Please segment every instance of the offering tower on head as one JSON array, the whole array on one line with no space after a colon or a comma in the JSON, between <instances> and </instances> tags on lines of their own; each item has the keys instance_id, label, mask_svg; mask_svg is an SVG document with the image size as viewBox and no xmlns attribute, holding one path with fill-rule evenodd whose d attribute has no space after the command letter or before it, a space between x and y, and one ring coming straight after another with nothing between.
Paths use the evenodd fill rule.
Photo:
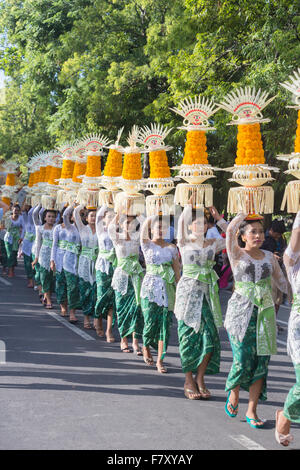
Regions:
<instances>
[{"instance_id":1,"label":"offering tower on head","mask_svg":"<svg viewBox=\"0 0 300 470\"><path fill-rule=\"evenodd\" d=\"M172 149L172 147L165 145L164 140L172 129L167 129L160 125L152 123L150 127L146 126L140 130L138 140L144 147L144 152L149 152L150 175L149 176L145 183L145 189L153 193L153 195L146 198L146 208L147 216L159 214L164 215L174 214L174 196L166 194L174 188L174 182L171 176L170 169L168 163L167 151Z\"/></svg>"},{"instance_id":2,"label":"offering tower on head","mask_svg":"<svg viewBox=\"0 0 300 470\"><path fill-rule=\"evenodd\" d=\"M101 184L106 188L99 191L99 205L106 205L113 209L115 197L119 191L118 187L119 187L120 178L122 175L122 154L124 150L122 146L120 145L120 141L124 127L119 129L115 143L109 146L109 151L104 169L103 175L101 179Z\"/></svg>"},{"instance_id":3,"label":"offering tower on head","mask_svg":"<svg viewBox=\"0 0 300 470\"><path fill-rule=\"evenodd\" d=\"M289 182L286 187L281 207L282 211L287 204L287 211L290 213L297 213L300 208L300 68L289 77L290 80L280 84L286 89L292 93L293 100L295 104L291 106L287 106L287 108L297 109L298 113L296 135L294 145L294 151L287 155L280 155L276 158L280 160L288 161L288 169L284 173L295 176L298 179Z\"/></svg>"},{"instance_id":4,"label":"offering tower on head","mask_svg":"<svg viewBox=\"0 0 300 470\"><path fill-rule=\"evenodd\" d=\"M145 213L145 196L139 193L144 187L144 182L142 175L141 153L144 153L144 149L137 146L139 131L138 126L133 126L127 140L128 146L123 149L124 155L122 174L118 181L118 186L123 190L116 195L114 201L116 212L121 208L125 208L126 215L131 216L136 216Z\"/></svg>"},{"instance_id":5,"label":"offering tower on head","mask_svg":"<svg viewBox=\"0 0 300 470\"><path fill-rule=\"evenodd\" d=\"M213 170L218 169L211 166L208 161L206 132L215 130L215 128L210 126L209 120L219 109L214 103L206 98L202 98L198 96L194 98L186 98L179 103L178 108L170 108L175 112L184 118L183 125L178 129L183 129L187 131L187 139L185 145L183 162L179 168L179 177L188 183L182 183L177 185L175 195L175 203L185 206L192 195L194 196L196 203L196 207L213 206L213 187L209 184L203 184L207 179L214 178Z\"/></svg>"},{"instance_id":6,"label":"offering tower on head","mask_svg":"<svg viewBox=\"0 0 300 470\"><path fill-rule=\"evenodd\" d=\"M105 136L98 134L87 135L83 140L83 143L85 147L86 163L86 170L84 175L82 178L82 185L78 192L77 197L78 202L85 205L89 209L96 209L98 205L99 190L101 186L101 158L104 154L103 150L111 143Z\"/></svg>"},{"instance_id":7,"label":"offering tower on head","mask_svg":"<svg viewBox=\"0 0 300 470\"><path fill-rule=\"evenodd\" d=\"M240 187L233 188L229 189L227 209L229 213L234 214L241 211L248 214L249 219L262 218L261 214L268 214L273 213L274 201L274 192L272 186L262 186L267 182L272 181L271 170L278 171L278 168L270 167L266 164L260 129L260 124L271 121L262 117L262 111L275 97L269 98L267 93L260 90L256 91L255 88L246 87L238 89L228 94L219 106L229 112L232 116L232 120L228 125L238 125L236 160L233 167L223 170L232 172L232 177L229 181L238 183Z\"/></svg>"}]
</instances>

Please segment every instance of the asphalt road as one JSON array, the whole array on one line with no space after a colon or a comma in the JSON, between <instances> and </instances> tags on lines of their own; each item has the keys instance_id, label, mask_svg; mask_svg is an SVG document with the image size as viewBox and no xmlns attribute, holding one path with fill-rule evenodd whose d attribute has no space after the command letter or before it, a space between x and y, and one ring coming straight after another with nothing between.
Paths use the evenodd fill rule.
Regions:
<instances>
[{"instance_id":1,"label":"asphalt road","mask_svg":"<svg viewBox=\"0 0 300 470\"><path fill-rule=\"evenodd\" d=\"M78 314L79 326L72 326L59 316L59 309L45 310L39 302L37 293L27 288L21 261L13 280L0 276L0 407L1 411L0 430L0 450L73 450L77 449L130 450L250 450L280 450L288 452L292 449L300 449L300 425L291 425L295 440L293 445L286 449L276 443L274 437L275 410L283 405L286 395L295 381L294 370L290 359L286 353L286 337L289 308L281 307L278 317L284 330L278 337L278 354L271 359L268 380L268 400L259 405L259 416L267 420L265 428L259 430L251 429L245 420L248 393L241 391L239 413L236 419L231 419L225 414L224 407L226 396L224 389L226 378L231 365L231 350L225 329L220 330L222 349L221 371L217 376L207 376L207 385L213 396L210 401L188 401L183 394L184 378L180 368L175 317L170 343L165 361L168 371L167 375L158 374L155 368L150 368L137 355L121 353L118 341L112 345L97 337L94 330L83 330L83 314ZM230 293L221 291L222 306L224 313Z\"/></svg>"}]
</instances>

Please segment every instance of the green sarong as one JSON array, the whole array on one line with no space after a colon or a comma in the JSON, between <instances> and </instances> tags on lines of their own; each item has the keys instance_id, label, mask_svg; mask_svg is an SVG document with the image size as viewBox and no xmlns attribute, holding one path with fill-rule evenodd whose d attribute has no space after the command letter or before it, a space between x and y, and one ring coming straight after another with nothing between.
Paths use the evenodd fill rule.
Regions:
<instances>
[{"instance_id":1,"label":"green sarong","mask_svg":"<svg viewBox=\"0 0 300 470\"><path fill-rule=\"evenodd\" d=\"M163 353L161 358L162 360L165 356L169 342L171 326L172 324L173 312L169 311L167 307L159 306L154 302L150 302L147 298L142 298L141 303L142 311L144 319L143 338L143 344L145 347L152 346L156 350L158 350L158 342L163 340Z\"/></svg>"},{"instance_id":2,"label":"green sarong","mask_svg":"<svg viewBox=\"0 0 300 470\"><path fill-rule=\"evenodd\" d=\"M37 263L34 268L34 281L37 286L41 285L40 272L40 266L38 262ZM33 253L32 255L32 261L36 260L35 259L35 255Z\"/></svg>"},{"instance_id":3,"label":"green sarong","mask_svg":"<svg viewBox=\"0 0 300 470\"><path fill-rule=\"evenodd\" d=\"M211 310L205 296L203 299L201 315L201 321L199 331L196 333L194 329L186 325L183 320L178 320L178 327L179 349L182 368L184 373L190 372L197 373L197 369L201 364L207 354L212 354L205 372L207 374L217 374L220 370L220 355L221 349L219 336Z\"/></svg>"},{"instance_id":4,"label":"green sarong","mask_svg":"<svg viewBox=\"0 0 300 470\"><path fill-rule=\"evenodd\" d=\"M67 289L67 294L68 308L71 309L81 309L80 297L79 292L79 280L78 276L65 270L64 271Z\"/></svg>"},{"instance_id":5,"label":"green sarong","mask_svg":"<svg viewBox=\"0 0 300 470\"><path fill-rule=\"evenodd\" d=\"M20 238L20 227L13 226L9 226L7 229L6 235L9 234L12 236L12 243L5 241L5 246L7 261L7 267L11 268L12 267L17 266L17 255L19 246L18 242Z\"/></svg>"},{"instance_id":6,"label":"green sarong","mask_svg":"<svg viewBox=\"0 0 300 470\"><path fill-rule=\"evenodd\" d=\"M119 333L122 338L126 337L135 332L135 338L141 338L143 331L143 318L140 305L137 304L135 290L130 276L128 279L128 285L126 294L124 295L117 291L115 291L115 300L118 323L118 327Z\"/></svg>"},{"instance_id":7,"label":"green sarong","mask_svg":"<svg viewBox=\"0 0 300 470\"><path fill-rule=\"evenodd\" d=\"M118 259L117 266L121 268L124 271L130 276L134 289L136 300L137 305L140 305L140 294L142 279L144 272L139 262L138 255L131 255L126 257Z\"/></svg>"},{"instance_id":8,"label":"green sarong","mask_svg":"<svg viewBox=\"0 0 300 470\"><path fill-rule=\"evenodd\" d=\"M53 292L55 291L55 281L54 276L52 271L48 271L48 270L41 266L39 266L39 270L40 280L42 288L42 293Z\"/></svg>"},{"instance_id":9,"label":"green sarong","mask_svg":"<svg viewBox=\"0 0 300 470\"><path fill-rule=\"evenodd\" d=\"M5 244L6 255L7 261L7 267L9 268L17 266L17 256L18 250L14 250L13 248L13 244L7 243L9 242L4 242Z\"/></svg>"},{"instance_id":10,"label":"green sarong","mask_svg":"<svg viewBox=\"0 0 300 470\"><path fill-rule=\"evenodd\" d=\"M80 301L82 309L84 315L90 316L94 315L96 299L96 282L93 283L93 285L81 278L79 278L79 285Z\"/></svg>"},{"instance_id":11,"label":"green sarong","mask_svg":"<svg viewBox=\"0 0 300 470\"><path fill-rule=\"evenodd\" d=\"M95 309L95 318L102 318L107 319L107 314L112 307L113 313L113 320L115 319L116 313L115 296L115 292L111 285L114 269L110 263L109 275L96 269L97 298Z\"/></svg>"},{"instance_id":12,"label":"green sarong","mask_svg":"<svg viewBox=\"0 0 300 470\"><path fill-rule=\"evenodd\" d=\"M1 256L1 263L4 269L5 268L7 267L7 257L5 245L5 243L1 238L0 242Z\"/></svg>"},{"instance_id":13,"label":"green sarong","mask_svg":"<svg viewBox=\"0 0 300 470\"><path fill-rule=\"evenodd\" d=\"M55 289L56 299L58 304L63 304L67 299L67 287L65 275L63 268L61 272L56 271L55 274Z\"/></svg>"},{"instance_id":14,"label":"green sarong","mask_svg":"<svg viewBox=\"0 0 300 470\"><path fill-rule=\"evenodd\" d=\"M32 261L31 256L29 256L23 253L24 265L26 276L29 279L33 279L34 277L34 271L32 267Z\"/></svg>"},{"instance_id":15,"label":"green sarong","mask_svg":"<svg viewBox=\"0 0 300 470\"><path fill-rule=\"evenodd\" d=\"M270 355L259 356L257 353L257 326L258 308L255 306L245 335L242 342L239 342L236 337L228 334L233 354L233 363L226 382L225 391L233 390L236 386L240 385L244 390L249 391L250 386L258 380L263 378L264 382L260 396L261 400L267 400L266 386L268 370L268 366L270 359Z\"/></svg>"},{"instance_id":16,"label":"green sarong","mask_svg":"<svg viewBox=\"0 0 300 470\"><path fill-rule=\"evenodd\" d=\"M294 364L295 371L296 377L296 384L291 388L285 401L283 412L284 416L292 422L300 423L300 364Z\"/></svg>"}]
</instances>

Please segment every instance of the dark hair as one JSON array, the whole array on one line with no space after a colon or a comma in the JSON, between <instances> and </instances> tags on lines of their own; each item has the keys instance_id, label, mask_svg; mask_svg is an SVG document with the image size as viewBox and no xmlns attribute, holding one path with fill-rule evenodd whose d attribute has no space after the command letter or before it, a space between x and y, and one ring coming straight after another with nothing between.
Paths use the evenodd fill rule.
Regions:
<instances>
[{"instance_id":1,"label":"dark hair","mask_svg":"<svg viewBox=\"0 0 300 470\"><path fill-rule=\"evenodd\" d=\"M242 241L242 235L244 235L247 226L258 222L259 223L260 223L263 228L263 225L262 220L257 219L255 220L244 220L240 226L239 228L238 241L239 246L243 248L245 247L245 242Z\"/></svg>"},{"instance_id":2,"label":"dark hair","mask_svg":"<svg viewBox=\"0 0 300 470\"><path fill-rule=\"evenodd\" d=\"M12 208L12 209L17 208L20 210L21 210L21 208L19 204L18 203L13 203Z\"/></svg>"},{"instance_id":3,"label":"dark hair","mask_svg":"<svg viewBox=\"0 0 300 470\"><path fill-rule=\"evenodd\" d=\"M274 232L282 234L286 231L285 224L283 220L276 220L272 221L270 229Z\"/></svg>"}]
</instances>

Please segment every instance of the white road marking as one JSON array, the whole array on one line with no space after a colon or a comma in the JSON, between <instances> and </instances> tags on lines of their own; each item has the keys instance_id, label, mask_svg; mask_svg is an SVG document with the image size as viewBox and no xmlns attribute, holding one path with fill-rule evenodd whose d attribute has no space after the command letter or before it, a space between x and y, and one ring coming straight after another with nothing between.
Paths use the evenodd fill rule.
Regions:
<instances>
[{"instance_id":1,"label":"white road marking","mask_svg":"<svg viewBox=\"0 0 300 470\"><path fill-rule=\"evenodd\" d=\"M287 345L287 343L283 341L277 339L277 343L278 343L286 347Z\"/></svg>"},{"instance_id":2,"label":"white road marking","mask_svg":"<svg viewBox=\"0 0 300 470\"><path fill-rule=\"evenodd\" d=\"M249 450L267 450L259 444L247 437L243 435L239 435L237 436L230 436L232 439L236 441L241 445Z\"/></svg>"},{"instance_id":3,"label":"white road marking","mask_svg":"<svg viewBox=\"0 0 300 470\"><path fill-rule=\"evenodd\" d=\"M7 280L2 277L0 277L0 281L5 285L7 286L11 286L12 284L11 282Z\"/></svg>"},{"instance_id":4,"label":"white road marking","mask_svg":"<svg viewBox=\"0 0 300 470\"><path fill-rule=\"evenodd\" d=\"M66 319L63 318L59 315L57 313L48 311L47 313L65 326L70 329L75 333L87 340L95 340L95 338L89 335L85 332L78 328L73 324L69 323Z\"/></svg>"},{"instance_id":5,"label":"white road marking","mask_svg":"<svg viewBox=\"0 0 300 470\"><path fill-rule=\"evenodd\" d=\"M289 323L281 320L277 320L276 318L276 322L279 323L280 323L287 326L288 324Z\"/></svg>"}]
</instances>

